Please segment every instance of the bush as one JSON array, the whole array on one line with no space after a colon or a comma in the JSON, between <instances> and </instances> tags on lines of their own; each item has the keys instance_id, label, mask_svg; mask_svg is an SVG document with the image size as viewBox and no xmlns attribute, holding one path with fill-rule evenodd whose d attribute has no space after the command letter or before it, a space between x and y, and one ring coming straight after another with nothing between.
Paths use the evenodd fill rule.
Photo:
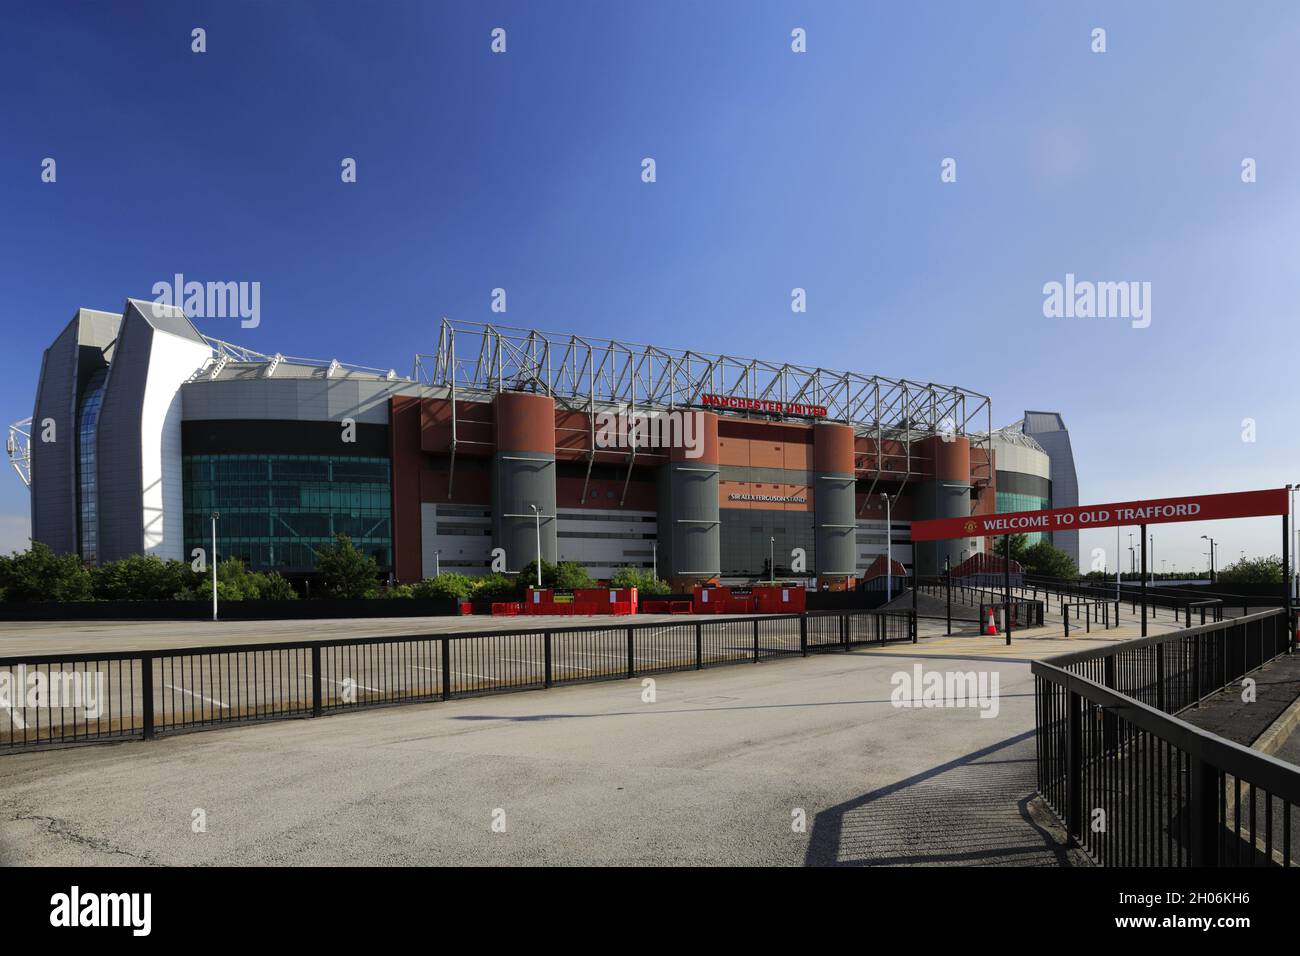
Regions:
<instances>
[{"instance_id":1,"label":"bush","mask_svg":"<svg viewBox=\"0 0 1300 956\"><path fill-rule=\"evenodd\" d=\"M410 586L414 597L432 599L467 600L475 587L475 581L466 575L454 572L441 574L433 578L423 580Z\"/></svg>"},{"instance_id":2,"label":"bush","mask_svg":"<svg viewBox=\"0 0 1300 956\"><path fill-rule=\"evenodd\" d=\"M316 551L317 565L322 589L327 596L338 598L355 599L374 596L377 592L380 572L375 558L366 555L356 549L349 536L340 533L335 536L335 544L322 547Z\"/></svg>"},{"instance_id":3,"label":"bush","mask_svg":"<svg viewBox=\"0 0 1300 956\"><path fill-rule=\"evenodd\" d=\"M219 601L264 600L277 600L296 599L297 595L288 581L277 572L257 572L249 570L237 557L217 562L217 593ZM210 577L204 577L197 587L182 593L182 597L194 600L212 601L212 582Z\"/></svg>"},{"instance_id":4,"label":"bush","mask_svg":"<svg viewBox=\"0 0 1300 956\"><path fill-rule=\"evenodd\" d=\"M474 580L469 595L470 599L483 600L494 600L501 601L514 600L517 596L518 585L514 577L498 572L483 576Z\"/></svg>"},{"instance_id":5,"label":"bush","mask_svg":"<svg viewBox=\"0 0 1300 956\"><path fill-rule=\"evenodd\" d=\"M259 600L298 600L298 595L290 582L277 571L259 573L262 579L259 589Z\"/></svg>"},{"instance_id":6,"label":"bush","mask_svg":"<svg viewBox=\"0 0 1300 956\"><path fill-rule=\"evenodd\" d=\"M46 544L34 542L30 550L25 552L16 552L7 557L0 557L0 590L7 601L84 601L93 599L92 577L77 554L56 555Z\"/></svg>"},{"instance_id":7,"label":"bush","mask_svg":"<svg viewBox=\"0 0 1300 956\"><path fill-rule=\"evenodd\" d=\"M652 572L630 567L623 567L610 580L610 587L615 588L638 588L638 597L651 597L668 594L671 590L668 583L654 576Z\"/></svg>"},{"instance_id":8,"label":"bush","mask_svg":"<svg viewBox=\"0 0 1300 956\"><path fill-rule=\"evenodd\" d=\"M1252 558L1243 558L1216 573L1218 582L1240 584L1282 584L1283 580L1281 557L1275 555L1266 557Z\"/></svg>"},{"instance_id":9,"label":"bush","mask_svg":"<svg viewBox=\"0 0 1300 956\"><path fill-rule=\"evenodd\" d=\"M197 584L200 576L191 570L189 564L173 559L165 562L154 555L138 555L106 563L90 571L94 597L99 600L170 600Z\"/></svg>"},{"instance_id":10,"label":"bush","mask_svg":"<svg viewBox=\"0 0 1300 956\"><path fill-rule=\"evenodd\" d=\"M555 564L542 560L542 587L569 590L592 587L595 583L586 570L576 562L568 561ZM537 576L537 560L532 560L521 569L517 578L517 593L524 594L529 586L536 586Z\"/></svg>"}]
</instances>

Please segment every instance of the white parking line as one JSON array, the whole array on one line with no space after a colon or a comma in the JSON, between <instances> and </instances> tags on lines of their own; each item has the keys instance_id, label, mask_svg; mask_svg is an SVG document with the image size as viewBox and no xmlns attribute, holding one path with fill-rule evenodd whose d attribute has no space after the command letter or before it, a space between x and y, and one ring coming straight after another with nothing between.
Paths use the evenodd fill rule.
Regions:
<instances>
[{"instance_id":1,"label":"white parking line","mask_svg":"<svg viewBox=\"0 0 1300 956\"><path fill-rule=\"evenodd\" d=\"M357 688L377 693L383 693L380 689L367 686L359 683L354 680L354 683ZM333 682L342 686L346 686L343 680L334 680ZM313 676L310 672L305 674L309 679Z\"/></svg>"},{"instance_id":2,"label":"white parking line","mask_svg":"<svg viewBox=\"0 0 1300 956\"><path fill-rule=\"evenodd\" d=\"M228 709L228 705L219 700L199 694L193 692L181 686L168 684L164 682L163 686L166 688L179 691L192 697L206 701L224 709Z\"/></svg>"},{"instance_id":3,"label":"white parking line","mask_svg":"<svg viewBox=\"0 0 1300 956\"><path fill-rule=\"evenodd\" d=\"M552 661L552 668L574 669L590 673L592 669L568 664L563 664ZM502 658L502 660L527 664L544 667L544 661L537 661L529 659Z\"/></svg>"}]
</instances>

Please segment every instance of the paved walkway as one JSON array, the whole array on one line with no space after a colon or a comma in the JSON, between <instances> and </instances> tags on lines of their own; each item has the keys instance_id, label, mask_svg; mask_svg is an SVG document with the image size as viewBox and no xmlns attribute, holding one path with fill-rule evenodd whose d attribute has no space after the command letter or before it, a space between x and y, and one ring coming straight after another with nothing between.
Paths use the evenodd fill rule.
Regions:
<instances>
[{"instance_id":1,"label":"paved walkway","mask_svg":"<svg viewBox=\"0 0 1300 956\"><path fill-rule=\"evenodd\" d=\"M644 702L642 681L618 681L170 736L160 740L0 756L7 783L0 795L0 862L20 864L510 864L1059 865L1071 860L1051 819L1029 798L1034 786L1033 685L1026 660L986 656L979 644L964 652L955 638L943 647L945 661L907 646L664 675L657 678L655 703ZM999 682L996 717L972 707L900 708L890 701L896 678L916 668L974 673ZM204 810L207 833L190 830L196 809ZM492 830L494 815L507 821L505 833Z\"/></svg>"}]
</instances>

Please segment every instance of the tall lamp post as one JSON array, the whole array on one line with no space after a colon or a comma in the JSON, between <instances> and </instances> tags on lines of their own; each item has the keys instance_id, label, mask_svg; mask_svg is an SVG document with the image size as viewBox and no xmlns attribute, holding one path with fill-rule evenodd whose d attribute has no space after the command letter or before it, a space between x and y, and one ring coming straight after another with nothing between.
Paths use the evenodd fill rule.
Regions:
<instances>
[{"instance_id":1,"label":"tall lamp post","mask_svg":"<svg viewBox=\"0 0 1300 956\"><path fill-rule=\"evenodd\" d=\"M435 561L435 577L440 576L440 549L435 549L434 553Z\"/></svg>"},{"instance_id":2,"label":"tall lamp post","mask_svg":"<svg viewBox=\"0 0 1300 956\"><path fill-rule=\"evenodd\" d=\"M537 569L537 588L540 590L542 586L542 558L540 534L540 520L541 514L540 510L536 504L530 504L530 508L534 511L536 524Z\"/></svg>"},{"instance_id":3,"label":"tall lamp post","mask_svg":"<svg viewBox=\"0 0 1300 956\"><path fill-rule=\"evenodd\" d=\"M657 539L652 542L652 575L655 580L658 581L657 572Z\"/></svg>"},{"instance_id":4,"label":"tall lamp post","mask_svg":"<svg viewBox=\"0 0 1300 956\"><path fill-rule=\"evenodd\" d=\"M769 583L774 583L774 572L775 568L774 563L774 536L770 536L769 543Z\"/></svg>"},{"instance_id":5,"label":"tall lamp post","mask_svg":"<svg viewBox=\"0 0 1300 956\"><path fill-rule=\"evenodd\" d=\"M885 503L886 509L886 528L887 548L886 553L887 603L892 600L892 528L891 519L892 509L890 496L886 493L882 493L881 496Z\"/></svg>"},{"instance_id":6,"label":"tall lamp post","mask_svg":"<svg viewBox=\"0 0 1300 956\"><path fill-rule=\"evenodd\" d=\"M212 571L213 611L213 622L218 621L218 615L217 544L217 522L220 517L218 510L211 513L212 535L211 561Z\"/></svg>"},{"instance_id":7,"label":"tall lamp post","mask_svg":"<svg viewBox=\"0 0 1300 956\"><path fill-rule=\"evenodd\" d=\"M1209 542L1210 552L1210 583L1215 584L1216 565L1215 560L1215 542L1213 538L1207 535L1202 535L1201 538Z\"/></svg>"}]
</instances>

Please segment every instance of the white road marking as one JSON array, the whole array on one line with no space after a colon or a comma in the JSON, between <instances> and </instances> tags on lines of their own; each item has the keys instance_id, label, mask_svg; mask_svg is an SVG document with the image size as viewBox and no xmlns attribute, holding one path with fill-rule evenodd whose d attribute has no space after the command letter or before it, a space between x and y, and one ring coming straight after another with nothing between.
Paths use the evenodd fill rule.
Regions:
<instances>
[{"instance_id":1,"label":"white road marking","mask_svg":"<svg viewBox=\"0 0 1300 956\"><path fill-rule=\"evenodd\" d=\"M199 694L197 694L183 687L164 683L163 686L169 689L176 690L188 695L208 702L216 705L224 709L228 709L228 705L219 700Z\"/></svg>"},{"instance_id":2,"label":"white road marking","mask_svg":"<svg viewBox=\"0 0 1300 956\"><path fill-rule=\"evenodd\" d=\"M359 683L354 680L353 682L356 687L365 690L377 693L383 693L380 689L367 686ZM335 679L333 682L342 686L346 686L344 681ZM305 674L310 679L313 675L309 673Z\"/></svg>"}]
</instances>

